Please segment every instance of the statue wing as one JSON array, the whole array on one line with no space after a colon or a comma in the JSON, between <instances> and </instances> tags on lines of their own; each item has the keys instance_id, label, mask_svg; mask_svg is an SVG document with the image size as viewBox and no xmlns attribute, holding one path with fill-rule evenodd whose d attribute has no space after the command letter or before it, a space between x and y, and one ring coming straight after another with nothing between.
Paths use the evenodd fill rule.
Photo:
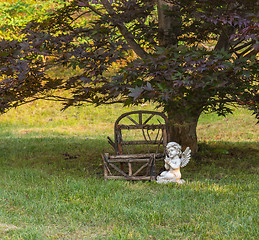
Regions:
<instances>
[{"instance_id":1,"label":"statue wing","mask_svg":"<svg viewBox=\"0 0 259 240\"><path fill-rule=\"evenodd\" d=\"M182 154L181 159L181 167L185 167L188 163L190 161L191 155L191 150L188 146Z\"/></svg>"}]
</instances>

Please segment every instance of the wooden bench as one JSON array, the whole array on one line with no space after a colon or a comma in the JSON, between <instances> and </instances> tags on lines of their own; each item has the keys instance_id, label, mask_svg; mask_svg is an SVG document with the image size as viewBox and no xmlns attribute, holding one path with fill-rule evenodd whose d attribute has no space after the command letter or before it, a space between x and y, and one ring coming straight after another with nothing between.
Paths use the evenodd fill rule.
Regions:
<instances>
[{"instance_id":1,"label":"wooden bench","mask_svg":"<svg viewBox=\"0 0 259 240\"><path fill-rule=\"evenodd\" d=\"M159 161L163 165L165 147L168 141L167 124L167 117L162 112L148 111L132 111L134 112L123 113L116 121L114 127L114 141L108 137L108 141L116 153L113 155L106 153L102 154L102 157L104 165L104 178L107 179L143 180L155 180L157 174L158 174L156 166Z\"/></svg>"}]
</instances>

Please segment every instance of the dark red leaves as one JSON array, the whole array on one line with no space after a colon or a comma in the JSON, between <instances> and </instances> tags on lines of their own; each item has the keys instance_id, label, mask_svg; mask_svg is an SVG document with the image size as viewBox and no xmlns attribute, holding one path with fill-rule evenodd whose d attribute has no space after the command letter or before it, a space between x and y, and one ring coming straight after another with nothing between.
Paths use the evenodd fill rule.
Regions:
<instances>
[{"instance_id":1,"label":"dark red leaves","mask_svg":"<svg viewBox=\"0 0 259 240\"><path fill-rule=\"evenodd\" d=\"M185 0L171 1L176 7L167 10L168 16L177 14L181 28L172 27L171 32L177 36L177 41L166 47L161 47L159 41L163 34L158 27L159 22L154 1L143 0L131 1L120 1L112 5L113 12L106 9L84 0L72 1L45 20L39 20L29 23L22 33L26 35L19 41L0 40L0 111L4 112L10 108L39 97L64 101L65 108L83 102L90 102L97 105L118 102L126 104L136 104L151 100L166 108L182 104L188 106L197 106L201 109L215 111L223 115L229 112L228 104L236 103L247 105L257 113L258 105L255 99L258 93L258 60L254 57L258 50L258 24L256 20L256 10L251 0L232 0L224 1L196 0ZM71 70L70 76L60 77L49 75L47 71L54 71L67 68ZM52 89L71 90L70 98L53 95ZM147 54L141 59L136 57L131 49L135 49L132 43ZM76 21L81 17L88 21Z\"/></svg>"}]
</instances>

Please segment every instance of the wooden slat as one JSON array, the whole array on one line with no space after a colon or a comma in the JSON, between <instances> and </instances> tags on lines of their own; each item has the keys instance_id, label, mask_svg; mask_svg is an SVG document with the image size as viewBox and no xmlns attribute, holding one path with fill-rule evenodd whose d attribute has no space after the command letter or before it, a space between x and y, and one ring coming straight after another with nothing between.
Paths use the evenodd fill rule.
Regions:
<instances>
[{"instance_id":1,"label":"wooden slat","mask_svg":"<svg viewBox=\"0 0 259 240\"><path fill-rule=\"evenodd\" d=\"M135 176L142 170L149 165L149 162L145 164L138 169L133 175L134 176Z\"/></svg>"},{"instance_id":2,"label":"wooden slat","mask_svg":"<svg viewBox=\"0 0 259 240\"><path fill-rule=\"evenodd\" d=\"M147 124L147 123L155 114L154 113L150 115L143 124L143 125Z\"/></svg>"},{"instance_id":3,"label":"wooden slat","mask_svg":"<svg viewBox=\"0 0 259 240\"><path fill-rule=\"evenodd\" d=\"M113 140L108 136L107 139L108 139L108 143L115 149L115 144Z\"/></svg>"},{"instance_id":4,"label":"wooden slat","mask_svg":"<svg viewBox=\"0 0 259 240\"><path fill-rule=\"evenodd\" d=\"M167 127L163 124L159 125L122 125L124 124L116 126L119 128L117 129L128 129L126 130L131 129L148 129L152 130L155 129L153 130L158 129L164 129Z\"/></svg>"},{"instance_id":5,"label":"wooden slat","mask_svg":"<svg viewBox=\"0 0 259 240\"><path fill-rule=\"evenodd\" d=\"M141 158L149 158L155 155L156 159L159 158L163 157L165 155L161 153L150 153L148 154L134 154L124 155L126 154L120 155L111 155L110 154L109 159L132 159L136 158L134 159Z\"/></svg>"},{"instance_id":6,"label":"wooden slat","mask_svg":"<svg viewBox=\"0 0 259 240\"><path fill-rule=\"evenodd\" d=\"M132 180L151 180L151 176L133 176L129 177L117 176L107 176L106 179L117 179Z\"/></svg>"},{"instance_id":7,"label":"wooden slat","mask_svg":"<svg viewBox=\"0 0 259 240\"><path fill-rule=\"evenodd\" d=\"M109 162L114 163L118 163L122 162L126 163L141 162L149 162L150 159L149 158L145 159L146 158L142 158L140 159L111 159L107 162L111 163Z\"/></svg>"},{"instance_id":8,"label":"wooden slat","mask_svg":"<svg viewBox=\"0 0 259 240\"><path fill-rule=\"evenodd\" d=\"M106 161L108 160L105 160L105 157L102 153L101 155L104 165L104 177L105 179L108 175L108 167Z\"/></svg>"},{"instance_id":9,"label":"wooden slat","mask_svg":"<svg viewBox=\"0 0 259 240\"><path fill-rule=\"evenodd\" d=\"M123 141L122 140L121 145L136 145L147 144L151 145L149 144L157 145L162 143L162 141L157 141L153 140L149 141L151 140L139 140L137 141Z\"/></svg>"},{"instance_id":10,"label":"wooden slat","mask_svg":"<svg viewBox=\"0 0 259 240\"><path fill-rule=\"evenodd\" d=\"M129 176L132 176L132 165L129 161L128 165L129 171Z\"/></svg>"},{"instance_id":11,"label":"wooden slat","mask_svg":"<svg viewBox=\"0 0 259 240\"><path fill-rule=\"evenodd\" d=\"M133 162L138 163L136 162L142 163L149 162L150 159L148 158L144 159L146 158L138 158L140 159L136 158L136 159L134 158L132 159L111 159L110 158L109 163L135 163ZM162 161L165 159L163 158L156 158L156 161Z\"/></svg>"},{"instance_id":12,"label":"wooden slat","mask_svg":"<svg viewBox=\"0 0 259 240\"><path fill-rule=\"evenodd\" d=\"M145 114L152 114L157 115L163 118L161 119L164 119L166 125L167 124L168 120L165 114L160 112L155 111L151 111L141 110L139 111L134 111L122 114L116 121L115 124L115 126L119 124L119 123L123 118L128 116L131 115L136 115L141 113L142 115Z\"/></svg>"},{"instance_id":13,"label":"wooden slat","mask_svg":"<svg viewBox=\"0 0 259 240\"><path fill-rule=\"evenodd\" d=\"M133 119L129 116L126 117L131 120L134 124L139 125L139 123L138 123Z\"/></svg>"},{"instance_id":14,"label":"wooden slat","mask_svg":"<svg viewBox=\"0 0 259 240\"><path fill-rule=\"evenodd\" d=\"M109 165L115 169L117 171L123 175L123 176L128 177L128 175L116 166L113 164L109 162L109 164L107 165Z\"/></svg>"},{"instance_id":15,"label":"wooden slat","mask_svg":"<svg viewBox=\"0 0 259 240\"><path fill-rule=\"evenodd\" d=\"M139 113L139 124L142 125L142 113Z\"/></svg>"},{"instance_id":16,"label":"wooden slat","mask_svg":"<svg viewBox=\"0 0 259 240\"><path fill-rule=\"evenodd\" d=\"M135 163L133 162L138 163L136 162L143 163L147 162L151 159L111 159L107 162L112 163ZM157 158L156 161L162 161L165 159L163 158Z\"/></svg>"}]
</instances>

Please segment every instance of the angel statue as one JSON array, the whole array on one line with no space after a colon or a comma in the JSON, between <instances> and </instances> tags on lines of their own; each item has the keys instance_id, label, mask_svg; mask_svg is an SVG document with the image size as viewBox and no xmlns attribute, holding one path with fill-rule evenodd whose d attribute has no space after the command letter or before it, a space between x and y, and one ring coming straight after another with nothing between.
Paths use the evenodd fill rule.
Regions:
<instances>
[{"instance_id":1,"label":"angel statue","mask_svg":"<svg viewBox=\"0 0 259 240\"><path fill-rule=\"evenodd\" d=\"M166 156L164 160L165 162L165 169L168 171L164 171L158 176L157 177L157 183L166 183L175 182L181 184L185 182L181 177L180 168L186 166L190 160L191 155L191 151L189 147L188 146L184 152L181 151L181 147L178 143L174 142L169 142L166 147Z\"/></svg>"}]
</instances>

